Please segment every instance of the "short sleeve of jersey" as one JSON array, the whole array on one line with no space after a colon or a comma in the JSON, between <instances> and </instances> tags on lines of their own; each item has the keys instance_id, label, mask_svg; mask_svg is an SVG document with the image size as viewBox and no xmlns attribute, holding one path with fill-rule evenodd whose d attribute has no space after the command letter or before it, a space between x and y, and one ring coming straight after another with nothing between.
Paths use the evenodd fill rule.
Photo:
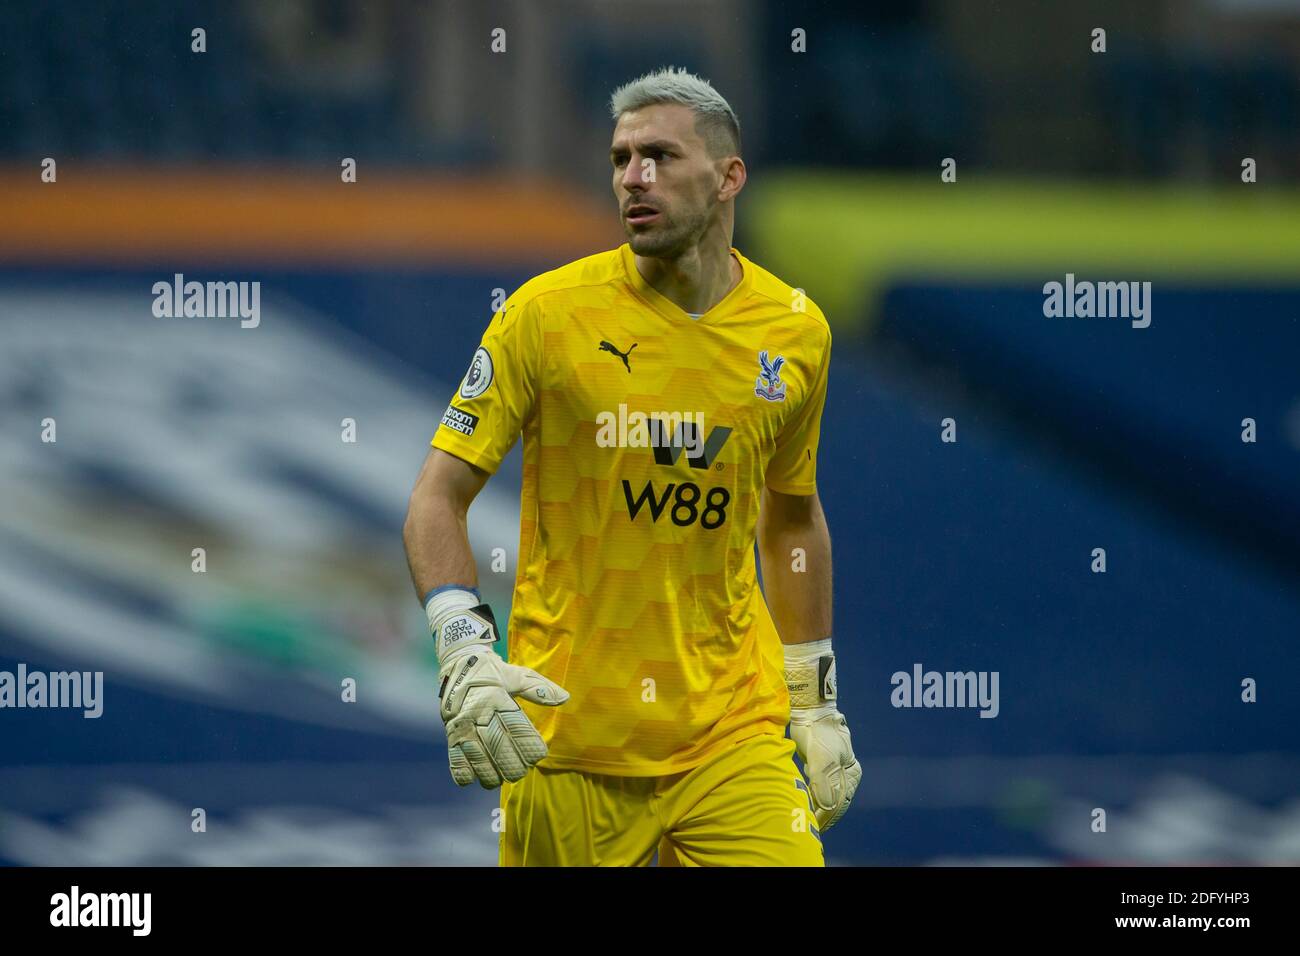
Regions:
<instances>
[{"instance_id":1,"label":"short sleeve of jersey","mask_svg":"<svg viewBox=\"0 0 1300 956\"><path fill-rule=\"evenodd\" d=\"M513 446L535 407L542 364L540 318L534 299L519 305L508 301L492 318L462 382L454 395L430 444L494 474Z\"/></svg>"},{"instance_id":2,"label":"short sleeve of jersey","mask_svg":"<svg viewBox=\"0 0 1300 956\"><path fill-rule=\"evenodd\" d=\"M776 441L776 448L766 470L766 486L779 493L794 495L813 495L816 491L816 463L822 413L826 399L831 342L829 332L809 389L798 411L784 426Z\"/></svg>"}]
</instances>

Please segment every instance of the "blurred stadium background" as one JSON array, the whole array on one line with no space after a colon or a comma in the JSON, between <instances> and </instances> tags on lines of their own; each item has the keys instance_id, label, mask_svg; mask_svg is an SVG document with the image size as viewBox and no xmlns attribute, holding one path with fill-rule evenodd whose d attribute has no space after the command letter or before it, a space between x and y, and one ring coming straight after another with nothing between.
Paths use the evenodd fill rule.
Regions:
<instances>
[{"instance_id":1,"label":"blurred stadium background","mask_svg":"<svg viewBox=\"0 0 1300 956\"><path fill-rule=\"evenodd\" d=\"M399 526L426 445L490 315L493 290L622 241L607 184L608 96L615 84L667 63L710 77L742 116L751 180L738 206L737 247L823 305L837 336L818 478L835 545L837 641L844 704L866 773L853 810L825 841L831 863L1253 864L1300 863L1300 3L1293 0L1043 3L1032 0L793 4L734 0L562 2L131 2L4 4L0 16L0 668L104 670L105 715L94 721L72 711L0 711L0 862L32 864L494 864L493 794L456 789L446 770L427 627L407 579ZM519 449L470 513L484 588L503 620L516 565ZM1043 318L1041 286L1065 276L1154 283L1152 324ZM1002 712L893 709L890 675L918 663L937 670L998 670ZM262 322L154 319L152 284L186 278L262 282ZM939 182L942 158L958 160L956 184ZM1107 833L1090 832L1092 807L1108 810ZM1089 572L1094 547L1107 549L1107 574ZM208 811L208 833L190 832L193 807ZM339 703L345 677L359 681L356 704ZM957 444L937 440L945 417L957 420ZM1245 677L1259 681L1259 703L1240 701ZM1090 53L1092 28L1107 29L1107 52ZM1258 443L1240 441L1244 417L1258 421ZM45 417L57 420L58 443L39 441ZM1258 183L1241 182L1242 158L1257 161ZM357 160L357 183L340 182L343 158ZM807 53L791 53L792 29L807 30ZM191 572L194 547L207 549L208 572ZM507 574L488 566L491 549L506 549ZM45 157L57 160L57 183L40 182ZM340 441L342 419L356 420L357 442ZM193 28L206 30L206 53L191 53ZM495 27L506 29L506 52L490 51Z\"/></svg>"}]
</instances>

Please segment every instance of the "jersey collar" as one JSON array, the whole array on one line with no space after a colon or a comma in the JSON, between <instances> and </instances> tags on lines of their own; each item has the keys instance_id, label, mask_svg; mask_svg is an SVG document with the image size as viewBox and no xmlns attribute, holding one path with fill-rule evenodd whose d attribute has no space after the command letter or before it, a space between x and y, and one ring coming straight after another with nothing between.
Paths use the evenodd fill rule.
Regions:
<instances>
[{"instance_id":1,"label":"jersey collar","mask_svg":"<svg viewBox=\"0 0 1300 956\"><path fill-rule=\"evenodd\" d=\"M706 324L717 316L725 313L746 296L752 284L753 265L732 246L730 250L742 268L742 278L721 301L703 313L699 319L693 319L690 314L653 288L641 275L635 264L635 256L627 242L619 248L627 280L635 292L653 308L666 317L675 321L684 321L696 326Z\"/></svg>"}]
</instances>

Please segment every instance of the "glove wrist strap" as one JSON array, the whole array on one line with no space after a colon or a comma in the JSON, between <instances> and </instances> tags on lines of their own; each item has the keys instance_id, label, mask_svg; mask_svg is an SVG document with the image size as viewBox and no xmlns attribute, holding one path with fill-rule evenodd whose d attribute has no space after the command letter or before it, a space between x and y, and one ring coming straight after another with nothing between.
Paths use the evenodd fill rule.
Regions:
<instances>
[{"instance_id":1,"label":"glove wrist strap","mask_svg":"<svg viewBox=\"0 0 1300 956\"><path fill-rule=\"evenodd\" d=\"M822 640L793 645L785 645L784 672L792 710L806 710L815 708L829 713L836 708L836 688L835 661L830 637Z\"/></svg>"},{"instance_id":2,"label":"glove wrist strap","mask_svg":"<svg viewBox=\"0 0 1300 956\"><path fill-rule=\"evenodd\" d=\"M462 649L475 645L494 645L497 639L497 625L489 605L480 600L477 591L453 586L432 592L425 604L430 629L435 641L435 648L440 667L446 665L451 657L458 656Z\"/></svg>"}]
</instances>

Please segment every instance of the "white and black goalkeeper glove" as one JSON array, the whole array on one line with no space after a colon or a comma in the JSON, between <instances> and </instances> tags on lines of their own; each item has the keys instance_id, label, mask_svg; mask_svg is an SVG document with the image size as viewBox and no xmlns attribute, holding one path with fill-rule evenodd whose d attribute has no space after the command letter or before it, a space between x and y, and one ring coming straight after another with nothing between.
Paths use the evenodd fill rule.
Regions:
<instances>
[{"instance_id":1,"label":"white and black goalkeeper glove","mask_svg":"<svg viewBox=\"0 0 1300 956\"><path fill-rule=\"evenodd\" d=\"M853 753L847 722L836 706L835 664L830 638L785 647L785 677L791 700L790 736L802 761L809 786L818 828L825 831L839 820L847 810L862 777L862 768Z\"/></svg>"},{"instance_id":2,"label":"white and black goalkeeper glove","mask_svg":"<svg viewBox=\"0 0 1300 956\"><path fill-rule=\"evenodd\" d=\"M498 635L492 611L474 592L456 587L434 591L425 604L440 667L439 709L447 732L450 769L455 782L462 787L476 780L486 789L498 788L503 781L517 781L548 753L545 742L514 699L518 695L535 704L557 706L569 700L568 692L536 671L504 661L492 650Z\"/></svg>"}]
</instances>

